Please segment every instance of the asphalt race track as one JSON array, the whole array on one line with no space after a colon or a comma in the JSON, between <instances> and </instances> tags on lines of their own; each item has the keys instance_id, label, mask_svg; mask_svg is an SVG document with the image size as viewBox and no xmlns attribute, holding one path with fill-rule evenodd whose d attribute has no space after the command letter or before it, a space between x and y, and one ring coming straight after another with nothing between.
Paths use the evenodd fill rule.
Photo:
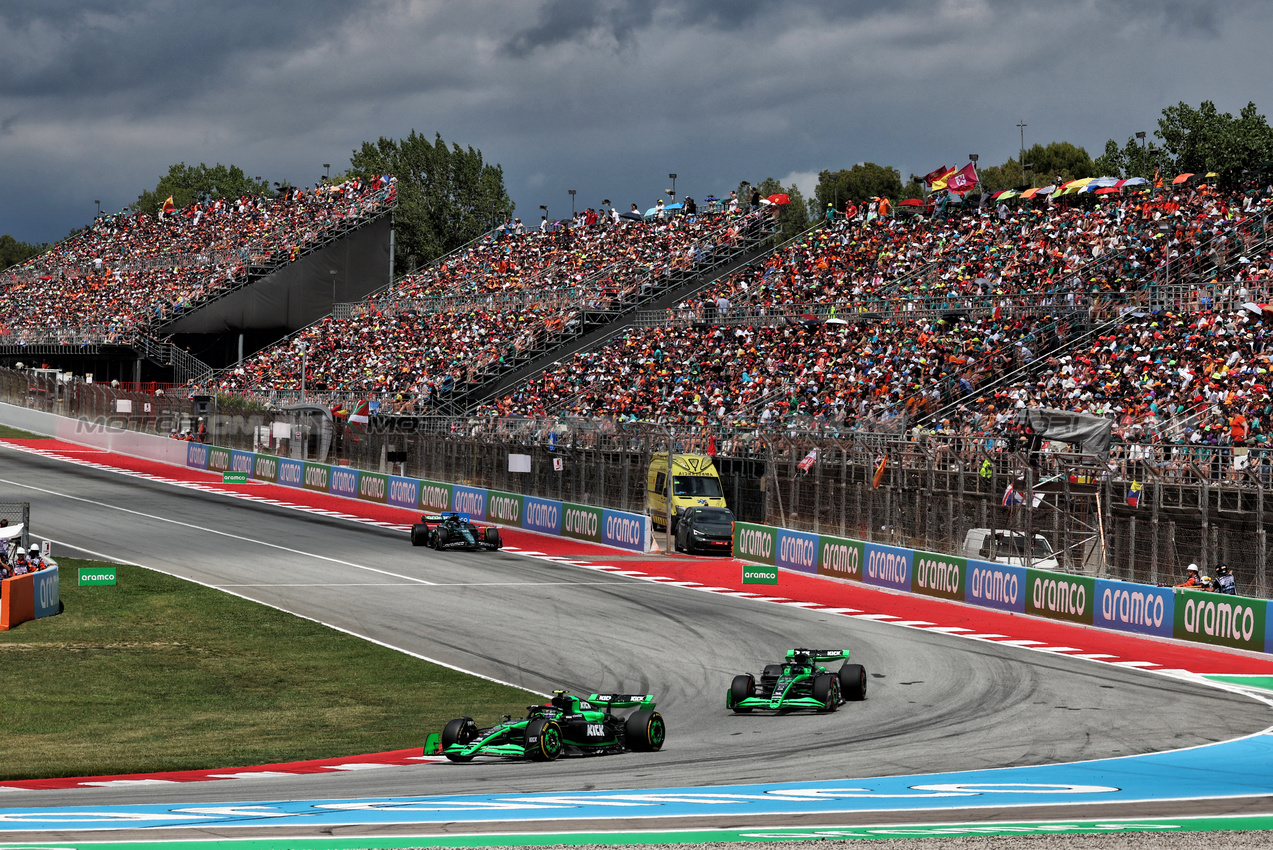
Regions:
<instances>
[{"instance_id":1,"label":"asphalt race track","mask_svg":"<svg viewBox=\"0 0 1273 850\"><path fill-rule=\"evenodd\" d=\"M554 689L654 693L669 730L663 752L538 764L480 760L467 765L431 764L298 777L245 778L228 782L4 793L5 807L83 806L261 801L453 794L492 794L662 788L895 776L1047 764L1177 749L1259 733L1273 723L1269 706L1240 695L1136 670L852 618L645 582L509 553L440 553L410 547L405 534L101 472L0 448L0 487L6 500L30 501L34 536L55 540L55 553L100 557L139 564L235 593L434 660L544 694ZM868 699L831 715L733 715L724 710L724 693L734 673L751 671L795 645L849 648L870 674Z\"/></svg>"}]
</instances>

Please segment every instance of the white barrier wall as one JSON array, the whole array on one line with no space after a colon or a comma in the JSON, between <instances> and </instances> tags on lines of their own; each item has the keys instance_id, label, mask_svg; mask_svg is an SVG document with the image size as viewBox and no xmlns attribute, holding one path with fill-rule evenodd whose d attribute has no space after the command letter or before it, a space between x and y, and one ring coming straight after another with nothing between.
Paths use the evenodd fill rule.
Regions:
<instances>
[{"instance_id":1,"label":"white barrier wall","mask_svg":"<svg viewBox=\"0 0 1273 850\"><path fill-rule=\"evenodd\" d=\"M74 419L0 402L0 424L78 444L135 457L181 466L186 464L187 442L108 426L107 424Z\"/></svg>"}]
</instances>

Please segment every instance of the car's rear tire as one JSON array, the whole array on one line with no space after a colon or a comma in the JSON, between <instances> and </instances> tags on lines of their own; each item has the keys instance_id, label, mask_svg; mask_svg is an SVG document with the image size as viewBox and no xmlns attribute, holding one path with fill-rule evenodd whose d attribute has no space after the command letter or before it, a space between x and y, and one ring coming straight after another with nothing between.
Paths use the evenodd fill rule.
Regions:
<instances>
[{"instance_id":1,"label":"car's rear tire","mask_svg":"<svg viewBox=\"0 0 1273 850\"><path fill-rule=\"evenodd\" d=\"M492 527L488 527L484 530L485 542L492 545L496 549L502 548L502 541L499 529Z\"/></svg>"},{"instance_id":2,"label":"car's rear tire","mask_svg":"<svg viewBox=\"0 0 1273 850\"><path fill-rule=\"evenodd\" d=\"M445 726L441 736L441 745L444 750L455 744L466 744L472 741L476 734L476 727L471 717L461 717L451 721ZM472 760L473 756L446 754L446 758L454 762L468 762Z\"/></svg>"},{"instance_id":3,"label":"car's rear tire","mask_svg":"<svg viewBox=\"0 0 1273 850\"><path fill-rule=\"evenodd\" d=\"M655 710L639 710L630 715L625 722L625 744L631 750L636 751L651 752L660 750L666 737L666 729L662 716Z\"/></svg>"},{"instance_id":4,"label":"car's rear tire","mask_svg":"<svg viewBox=\"0 0 1273 850\"><path fill-rule=\"evenodd\" d=\"M827 673L817 676L813 682L812 692L813 698L822 704L822 711L834 712L838 706L840 699L839 680L836 675Z\"/></svg>"},{"instance_id":5,"label":"car's rear tire","mask_svg":"<svg viewBox=\"0 0 1273 850\"><path fill-rule=\"evenodd\" d=\"M416 524L411 527L410 534L410 538L412 546L426 546L428 542L428 526L423 524Z\"/></svg>"},{"instance_id":6,"label":"car's rear tire","mask_svg":"<svg viewBox=\"0 0 1273 850\"><path fill-rule=\"evenodd\" d=\"M867 675L863 665L855 664L844 664L838 672L841 692L846 701L860 701L865 699L867 687Z\"/></svg>"},{"instance_id":7,"label":"car's rear tire","mask_svg":"<svg viewBox=\"0 0 1273 850\"><path fill-rule=\"evenodd\" d=\"M752 711L752 707L740 707L739 703L744 699L753 697L755 693L755 680L750 674L741 674L734 677L730 690L730 707L736 713L748 713Z\"/></svg>"},{"instance_id":8,"label":"car's rear tire","mask_svg":"<svg viewBox=\"0 0 1273 850\"><path fill-rule=\"evenodd\" d=\"M526 742L525 746L527 757L534 761L549 761L556 760L562 753L564 746L560 726L553 720L541 717L531 720L526 727Z\"/></svg>"}]
</instances>

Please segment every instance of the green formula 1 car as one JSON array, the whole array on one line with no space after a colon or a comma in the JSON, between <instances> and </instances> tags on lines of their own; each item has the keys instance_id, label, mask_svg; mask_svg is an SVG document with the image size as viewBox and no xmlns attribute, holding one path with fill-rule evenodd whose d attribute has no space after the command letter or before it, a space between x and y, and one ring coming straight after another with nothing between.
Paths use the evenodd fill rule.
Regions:
<instances>
[{"instance_id":1,"label":"green formula 1 car","mask_svg":"<svg viewBox=\"0 0 1273 850\"><path fill-rule=\"evenodd\" d=\"M410 539L413 546L428 546L440 551L457 548L468 550L499 550L503 545L499 530L493 527L479 528L471 522L469 513L445 512L437 515L424 515L410 529Z\"/></svg>"},{"instance_id":2,"label":"green formula 1 car","mask_svg":"<svg viewBox=\"0 0 1273 850\"><path fill-rule=\"evenodd\" d=\"M833 674L821 664L849 659L849 650L805 649L788 650L784 663L765 665L758 681L752 674L742 674L734 677L727 695L727 707L738 713L747 713L755 709L783 710L800 709L832 711L845 702L865 699L867 680L863 665L845 663Z\"/></svg>"},{"instance_id":3,"label":"green formula 1 car","mask_svg":"<svg viewBox=\"0 0 1273 850\"><path fill-rule=\"evenodd\" d=\"M441 754L453 762L467 762L480 755L550 762L562 756L611 754L632 751L658 751L662 747L666 732L662 716L653 709L655 704L653 695L593 694L585 699L556 690L550 703L529 706L525 718L516 720L507 714L499 725L481 730L471 717L456 718L446 725L440 736L436 733L429 735L425 747L425 754ZM615 709L637 709L628 714L616 714Z\"/></svg>"}]
</instances>

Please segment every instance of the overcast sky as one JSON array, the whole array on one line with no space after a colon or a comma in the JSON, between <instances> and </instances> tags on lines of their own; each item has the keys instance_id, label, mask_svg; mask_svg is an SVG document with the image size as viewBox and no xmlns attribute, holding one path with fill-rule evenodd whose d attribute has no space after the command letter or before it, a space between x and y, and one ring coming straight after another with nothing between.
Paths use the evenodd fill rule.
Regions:
<instances>
[{"instance_id":1,"label":"overcast sky","mask_svg":"<svg viewBox=\"0 0 1273 850\"><path fill-rule=\"evenodd\" d=\"M104 212L121 210L177 162L239 165L251 176L312 186L328 163L338 172L362 141L417 132L476 147L504 169L505 184L523 220L537 220L540 203L555 217L569 213L573 187L579 209L609 200L651 206L676 173L677 196L722 194L742 181L775 177L811 192L818 172L868 160L918 174L980 154L982 166L1016 156L1023 121L1026 145L1066 139L1098 156L1106 140L1154 130L1164 105L1210 101L1232 113L1251 100L1266 114L1273 108L1273 4L1264 0L717 0L204 0L4 0L0 11L0 231L29 242L56 240L91 220L99 199Z\"/></svg>"}]
</instances>

